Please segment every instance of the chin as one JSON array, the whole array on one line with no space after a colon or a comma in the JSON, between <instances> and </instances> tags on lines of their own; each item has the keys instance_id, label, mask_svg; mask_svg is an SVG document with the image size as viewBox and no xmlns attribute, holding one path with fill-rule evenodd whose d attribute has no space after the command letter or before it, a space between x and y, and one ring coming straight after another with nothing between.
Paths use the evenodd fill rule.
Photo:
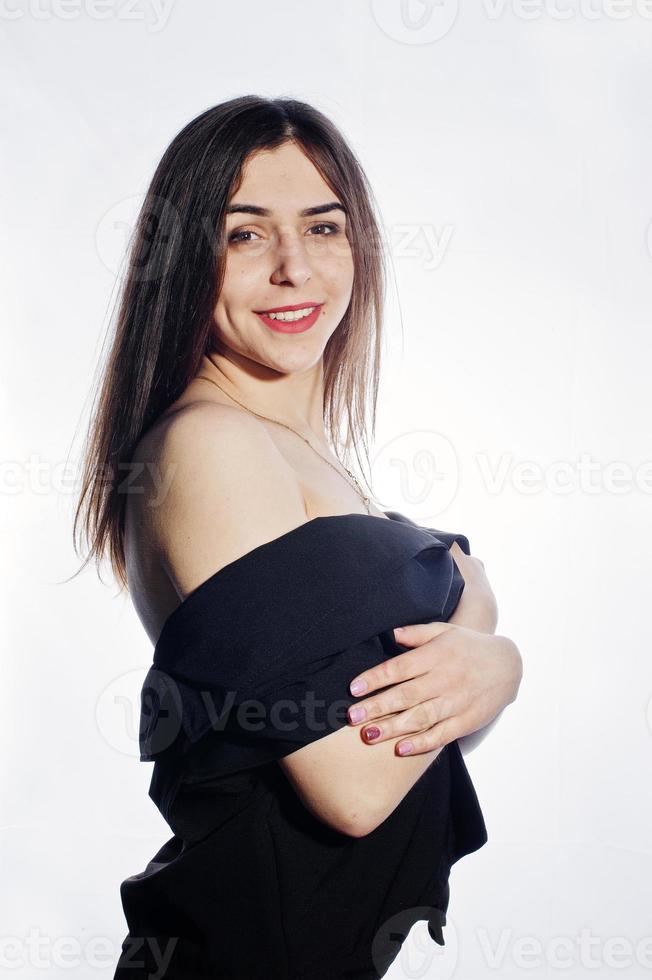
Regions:
<instances>
[{"instance_id":1,"label":"chin","mask_svg":"<svg viewBox=\"0 0 652 980\"><path fill-rule=\"evenodd\" d=\"M280 373L285 374L302 373L311 369L321 360L323 353L323 347L316 352L308 350L296 351L290 355L268 359L261 357L259 362Z\"/></svg>"}]
</instances>

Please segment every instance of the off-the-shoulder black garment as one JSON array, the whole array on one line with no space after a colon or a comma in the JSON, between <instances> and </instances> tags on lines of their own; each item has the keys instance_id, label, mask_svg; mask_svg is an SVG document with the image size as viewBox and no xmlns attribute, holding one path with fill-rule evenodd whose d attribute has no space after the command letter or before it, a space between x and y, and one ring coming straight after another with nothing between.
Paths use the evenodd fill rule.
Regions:
<instances>
[{"instance_id":1,"label":"off-the-shoulder black garment","mask_svg":"<svg viewBox=\"0 0 652 980\"><path fill-rule=\"evenodd\" d=\"M451 864L488 841L483 815L457 741L448 744L385 821L370 834L356 838L338 832L309 813L276 760L346 725L348 705L362 699L350 695L349 684L358 673L408 649L396 643L392 630L399 625L448 620L460 599L465 583L448 549L455 540L470 555L466 536L419 526L394 510L386 518L357 514L317 517L221 568L185 598L164 623L141 694L140 760L155 762L149 793L174 833L143 869L120 883L120 895L129 930L113 980L141 980L153 973L166 980L337 980L383 976L415 921L427 920L431 938L443 946Z\"/></svg>"}]
</instances>

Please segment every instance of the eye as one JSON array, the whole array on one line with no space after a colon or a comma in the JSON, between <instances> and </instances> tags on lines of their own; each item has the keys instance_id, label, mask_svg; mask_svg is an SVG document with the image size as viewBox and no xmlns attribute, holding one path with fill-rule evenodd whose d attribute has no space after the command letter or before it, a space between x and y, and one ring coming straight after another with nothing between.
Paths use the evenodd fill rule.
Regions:
<instances>
[{"instance_id":1,"label":"eye","mask_svg":"<svg viewBox=\"0 0 652 980\"><path fill-rule=\"evenodd\" d=\"M330 230L329 234L336 234L340 230L339 226L335 224L326 223L322 223L311 227L313 228L309 229L312 231L316 229L323 228L331 229Z\"/></svg>"},{"instance_id":2,"label":"eye","mask_svg":"<svg viewBox=\"0 0 652 980\"><path fill-rule=\"evenodd\" d=\"M331 235L336 234L341 230L339 225L331 223L321 223L310 227L310 232L317 232L317 237L328 237ZM242 244L253 243L253 239L242 236L255 236L259 237L257 233L250 229L243 229L232 233L228 237L228 243ZM327 233L319 233L318 229L327 229ZM311 237L315 237L313 234Z\"/></svg>"},{"instance_id":3,"label":"eye","mask_svg":"<svg viewBox=\"0 0 652 980\"><path fill-rule=\"evenodd\" d=\"M247 235L253 235L258 234L252 230L248 229L244 229L233 233L229 236L228 241L236 243L250 241L250 239L244 239L240 236Z\"/></svg>"}]
</instances>

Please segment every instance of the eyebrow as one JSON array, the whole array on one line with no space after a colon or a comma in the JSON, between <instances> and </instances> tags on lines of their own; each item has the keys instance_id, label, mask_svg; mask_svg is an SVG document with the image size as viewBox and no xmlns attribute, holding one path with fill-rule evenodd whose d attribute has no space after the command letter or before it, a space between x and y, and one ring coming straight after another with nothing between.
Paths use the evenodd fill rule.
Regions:
<instances>
[{"instance_id":1,"label":"eyebrow","mask_svg":"<svg viewBox=\"0 0 652 980\"><path fill-rule=\"evenodd\" d=\"M241 213L251 214L268 218L273 212L269 209L254 205L241 203L228 205L226 209L226 214ZM344 206L338 202L331 202L304 209L298 212L300 216L309 216L323 214L335 210L339 210L346 214L346 210Z\"/></svg>"}]
</instances>

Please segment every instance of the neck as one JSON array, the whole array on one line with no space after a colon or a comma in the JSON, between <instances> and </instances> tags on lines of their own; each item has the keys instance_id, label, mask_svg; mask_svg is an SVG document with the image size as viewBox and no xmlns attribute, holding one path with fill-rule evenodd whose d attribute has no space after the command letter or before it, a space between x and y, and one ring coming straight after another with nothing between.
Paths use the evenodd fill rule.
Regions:
<instances>
[{"instance_id":1,"label":"neck","mask_svg":"<svg viewBox=\"0 0 652 980\"><path fill-rule=\"evenodd\" d=\"M328 445L323 419L323 364L321 360L308 372L285 374L275 371L230 351L226 354L212 349L209 354L203 356L198 375L215 382L227 396L226 401L232 404L239 404L253 412L275 421L288 425L297 432L312 440Z\"/></svg>"}]
</instances>

